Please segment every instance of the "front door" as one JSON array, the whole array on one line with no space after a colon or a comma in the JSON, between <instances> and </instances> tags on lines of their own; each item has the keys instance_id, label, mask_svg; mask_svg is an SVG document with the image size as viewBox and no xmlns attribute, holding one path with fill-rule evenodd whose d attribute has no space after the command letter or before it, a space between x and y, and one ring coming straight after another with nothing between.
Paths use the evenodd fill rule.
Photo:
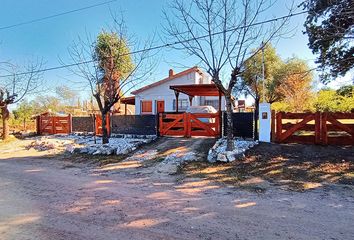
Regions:
<instances>
[{"instance_id":1,"label":"front door","mask_svg":"<svg viewBox=\"0 0 354 240\"><path fill-rule=\"evenodd\" d=\"M157 113L161 113L165 111L165 105L163 100L159 100L155 103L157 104Z\"/></svg>"}]
</instances>

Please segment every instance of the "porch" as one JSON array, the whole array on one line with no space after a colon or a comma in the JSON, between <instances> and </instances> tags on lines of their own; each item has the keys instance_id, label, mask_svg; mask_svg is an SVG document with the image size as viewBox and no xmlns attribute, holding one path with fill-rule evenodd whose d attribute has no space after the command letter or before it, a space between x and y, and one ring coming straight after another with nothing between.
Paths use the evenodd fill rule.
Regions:
<instances>
[{"instance_id":1,"label":"porch","mask_svg":"<svg viewBox=\"0 0 354 240\"><path fill-rule=\"evenodd\" d=\"M178 136L189 137L196 136L221 137L221 104L222 92L218 90L215 84L193 84L189 85L173 85L169 88L174 91L176 99L176 107L175 105L176 112L163 112L159 113L159 132L161 136ZM190 104L192 106L194 96L218 96L219 98L218 110L215 112L209 112L206 106L201 112L179 112L178 100L180 93L188 95Z\"/></svg>"}]
</instances>

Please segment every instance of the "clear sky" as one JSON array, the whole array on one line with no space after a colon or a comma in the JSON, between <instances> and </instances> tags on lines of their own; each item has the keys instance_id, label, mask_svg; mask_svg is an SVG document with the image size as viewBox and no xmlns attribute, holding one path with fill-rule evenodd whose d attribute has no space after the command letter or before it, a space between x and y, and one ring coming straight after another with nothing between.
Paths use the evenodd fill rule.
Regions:
<instances>
[{"instance_id":1,"label":"clear sky","mask_svg":"<svg viewBox=\"0 0 354 240\"><path fill-rule=\"evenodd\" d=\"M70 63L68 56L67 49L78 36L84 36L86 32L94 36L112 23L110 11L123 13L129 32L139 38L144 40L154 33L160 34L162 25L164 21L162 12L163 8L167 6L168 0L118 0L116 2L54 18L39 22L13 28L0 30L0 62L6 60L22 63L29 59L42 58L45 62L45 67L51 67L61 65L59 58L66 63ZM104 2L108 0L62 0L58 1L48 0L0 0L0 28L9 25L55 14ZM282 39L275 44L278 53L284 58L296 56L308 60L310 67L315 67L313 61L315 57L307 46L307 36L302 33L305 15L291 18L291 27L296 28L291 38ZM188 58L181 52L162 50L158 56L158 65L151 75L149 82L157 81L167 76L169 68L173 68L177 71L182 70L180 65L193 66L197 64L196 60ZM83 92L81 88L72 83L78 79L72 75L67 69L62 69L44 73L44 79L49 86L68 85L79 91ZM281 16L286 14L284 4L289 1L279 1L278 5L270 12L274 16ZM339 81L331 84L336 86Z\"/></svg>"}]
</instances>

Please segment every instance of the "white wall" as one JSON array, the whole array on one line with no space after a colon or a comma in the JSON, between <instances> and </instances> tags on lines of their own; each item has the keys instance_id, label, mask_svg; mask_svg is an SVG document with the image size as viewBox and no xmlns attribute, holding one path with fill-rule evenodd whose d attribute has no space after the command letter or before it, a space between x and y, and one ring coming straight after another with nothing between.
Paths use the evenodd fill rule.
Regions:
<instances>
[{"instance_id":1,"label":"white wall","mask_svg":"<svg viewBox=\"0 0 354 240\"><path fill-rule=\"evenodd\" d=\"M152 100L152 113L155 114L156 112L156 100L164 100L165 104L165 111L170 112L174 111L173 101L175 100L175 96L174 91L169 88L172 85L198 84L202 83L207 84L211 83L210 79L206 76L202 77L198 72L193 72L188 74L172 80L166 82L162 84L151 88L141 92L135 95L135 114L140 116L141 112L141 101L146 100ZM200 105L200 97L197 96L193 98L192 106L196 106ZM181 93L180 92L179 99L185 99L189 102L189 96ZM222 109L225 110L225 102L223 97L222 100ZM206 99L218 99L218 97L206 97Z\"/></svg>"},{"instance_id":2,"label":"white wall","mask_svg":"<svg viewBox=\"0 0 354 240\"><path fill-rule=\"evenodd\" d=\"M174 85L195 84L197 80L196 78L198 74L199 78L201 76L197 73L189 73L189 74L173 79L155 87L146 90L135 95L135 101L136 105L135 112L138 116L141 112L141 108L140 104L142 100L151 100L153 104L153 114L157 113L156 112L156 105L155 100L165 100L165 111L173 111L173 101L175 97L174 91L170 89L170 85ZM189 102L189 97L184 94L180 94L178 99L187 99ZM196 99L194 99L192 104L196 104Z\"/></svg>"}]
</instances>

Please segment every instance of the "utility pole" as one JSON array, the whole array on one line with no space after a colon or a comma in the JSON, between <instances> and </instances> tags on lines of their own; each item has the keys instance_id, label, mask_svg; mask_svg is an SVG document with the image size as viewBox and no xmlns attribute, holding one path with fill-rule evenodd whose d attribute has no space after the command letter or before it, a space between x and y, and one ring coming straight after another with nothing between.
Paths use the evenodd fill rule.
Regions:
<instances>
[{"instance_id":1,"label":"utility pole","mask_svg":"<svg viewBox=\"0 0 354 240\"><path fill-rule=\"evenodd\" d=\"M262 40L262 85L263 91L261 92L263 92L262 96L263 94L262 98L263 96L263 104L265 101L265 64L264 49L265 45L264 47L264 43Z\"/></svg>"},{"instance_id":2,"label":"utility pole","mask_svg":"<svg viewBox=\"0 0 354 240\"><path fill-rule=\"evenodd\" d=\"M263 102L265 102L265 68L264 64L265 66L264 57L264 43L262 40L262 82L263 80L262 84L263 92L262 90L263 94Z\"/></svg>"},{"instance_id":3,"label":"utility pole","mask_svg":"<svg viewBox=\"0 0 354 240\"><path fill-rule=\"evenodd\" d=\"M262 76L263 84L262 82L263 92L263 100L261 104L260 102L259 111L260 112L259 119L259 141L264 142L270 142L271 140L271 107L270 103L266 103L265 92L266 91L265 86L265 62L264 49L265 45L263 41L262 42Z\"/></svg>"}]
</instances>

